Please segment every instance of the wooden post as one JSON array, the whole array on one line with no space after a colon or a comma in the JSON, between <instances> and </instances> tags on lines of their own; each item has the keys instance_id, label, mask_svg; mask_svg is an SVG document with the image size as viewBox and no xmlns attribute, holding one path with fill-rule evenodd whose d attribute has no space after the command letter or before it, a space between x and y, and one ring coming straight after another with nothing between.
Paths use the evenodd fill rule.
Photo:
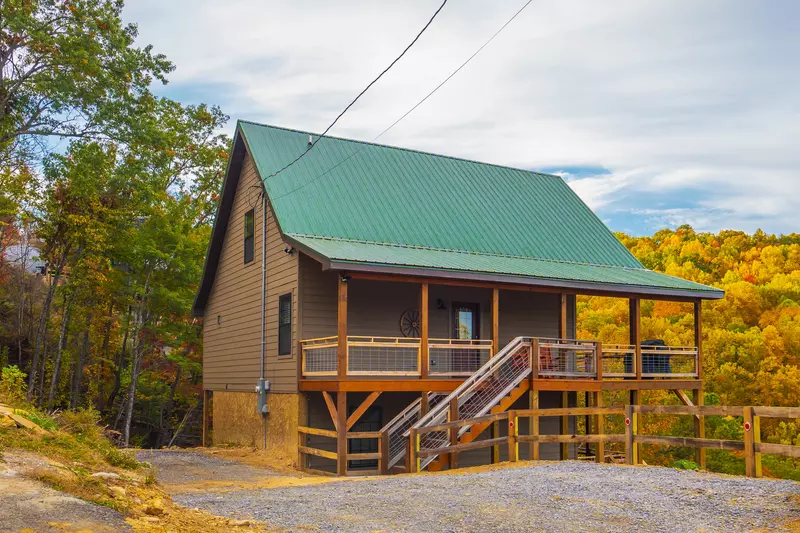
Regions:
<instances>
[{"instance_id":1,"label":"wooden post","mask_svg":"<svg viewBox=\"0 0 800 533\"><path fill-rule=\"evenodd\" d=\"M604 426L604 415L596 415L595 428L598 435L605 435ZM599 441L596 445L596 462L600 463L604 463L604 443ZM603 402L602 391L597 391L595 394L595 399L594 403L596 407L603 407Z\"/></svg>"},{"instance_id":2,"label":"wooden post","mask_svg":"<svg viewBox=\"0 0 800 533\"><path fill-rule=\"evenodd\" d=\"M694 419L695 438L705 438L705 434L704 415L697 415ZM699 447L695 449L695 461L701 469L706 469L706 449ZM695 406L700 406L704 405L704 393L702 387L693 391L693 402Z\"/></svg>"},{"instance_id":3,"label":"wooden post","mask_svg":"<svg viewBox=\"0 0 800 533\"><path fill-rule=\"evenodd\" d=\"M756 472L755 463L754 428L753 411L752 407L743 407L743 415L745 427L744 436L744 451L746 466L746 477L756 477Z\"/></svg>"},{"instance_id":4,"label":"wooden post","mask_svg":"<svg viewBox=\"0 0 800 533\"><path fill-rule=\"evenodd\" d=\"M420 449L420 438L416 428L412 427L410 430L409 441L409 472L415 473L420 471L421 462L418 454Z\"/></svg>"},{"instance_id":5,"label":"wooden post","mask_svg":"<svg viewBox=\"0 0 800 533\"><path fill-rule=\"evenodd\" d=\"M492 356L500 350L499 341L499 288L493 288L492 293L491 328L492 352Z\"/></svg>"},{"instance_id":6,"label":"wooden post","mask_svg":"<svg viewBox=\"0 0 800 533\"><path fill-rule=\"evenodd\" d=\"M202 446L207 447L208 418L208 391L204 389L203 392L203 404L202 408L203 410L202 414L203 418L202 425Z\"/></svg>"},{"instance_id":7,"label":"wooden post","mask_svg":"<svg viewBox=\"0 0 800 533\"><path fill-rule=\"evenodd\" d=\"M389 474L389 436L388 432L382 432L379 443L379 450L381 454L380 463L380 471L383 476Z\"/></svg>"},{"instance_id":8,"label":"wooden post","mask_svg":"<svg viewBox=\"0 0 800 533\"><path fill-rule=\"evenodd\" d=\"M559 338L563 339L567 338L567 293L560 293L560 300L559 323Z\"/></svg>"},{"instance_id":9,"label":"wooden post","mask_svg":"<svg viewBox=\"0 0 800 533\"><path fill-rule=\"evenodd\" d=\"M420 329L421 339L420 348L421 370L420 368L421 378L426 379L429 375L429 368L430 360L428 344L429 342L429 285L422 282L420 296Z\"/></svg>"},{"instance_id":10,"label":"wooden post","mask_svg":"<svg viewBox=\"0 0 800 533\"><path fill-rule=\"evenodd\" d=\"M420 403L420 418L424 417L428 413L430 408L429 401L429 392L424 390L421 394Z\"/></svg>"},{"instance_id":11,"label":"wooden post","mask_svg":"<svg viewBox=\"0 0 800 533\"><path fill-rule=\"evenodd\" d=\"M458 398L453 398L450 402L448 420L452 422L457 421L459 418ZM449 429L449 438L451 446L456 445L460 442L458 436L459 428L454 427ZM450 468L453 469L457 468L458 452L452 452L450 455Z\"/></svg>"},{"instance_id":12,"label":"wooden post","mask_svg":"<svg viewBox=\"0 0 800 533\"><path fill-rule=\"evenodd\" d=\"M516 410L508 410L508 438L507 442L508 446L508 458L509 462L517 462L519 453L517 437L519 433L518 422L518 416Z\"/></svg>"},{"instance_id":13,"label":"wooden post","mask_svg":"<svg viewBox=\"0 0 800 533\"><path fill-rule=\"evenodd\" d=\"M538 378L539 360L539 342L538 338L533 338L531 342L530 365L532 370L531 375L532 384Z\"/></svg>"},{"instance_id":14,"label":"wooden post","mask_svg":"<svg viewBox=\"0 0 800 533\"><path fill-rule=\"evenodd\" d=\"M338 356L337 360L338 368L337 375L340 380L346 379L348 370L347 366L348 362L347 351L347 298L348 288L345 274L338 279L338 302L337 311L338 317L337 324L338 346Z\"/></svg>"},{"instance_id":15,"label":"wooden post","mask_svg":"<svg viewBox=\"0 0 800 533\"><path fill-rule=\"evenodd\" d=\"M631 420L631 425L635 425L634 430L635 434L643 434L643 418L634 407L634 416ZM637 406L642 404L642 391L638 390L630 390L630 405ZM641 464L641 458L642 446L639 442L634 445L634 451L633 453L635 464Z\"/></svg>"},{"instance_id":16,"label":"wooden post","mask_svg":"<svg viewBox=\"0 0 800 533\"><path fill-rule=\"evenodd\" d=\"M561 435L569 435L569 416L561 416ZM569 460L569 447L568 443L564 442L560 444L560 456L561 460ZM561 407L565 408L569 407L569 393L565 391L562 392Z\"/></svg>"},{"instance_id":17,"label":"wooden post","mask_svg":"<svg viewBox=\"0 0 800 533\"><path fill-rule=\"evenodd\" d=\"M632 404L628 404L625 408L625 458L626 464L631 465L635 464L634 449L634 435L635 429L633 406Z\"/></svg>"},{"instance_id":18,"label":"wooden post","mask_svg":"<svg viewBox=\"0 0 800 533\"><path fill-rule=\"evenodd\" d=\"M496 444L491 447L491 464L496 464L500 462L500 444ZM492 439L498 438L500 435L500 430L499 421L496 421L491 424L490 430Z\"/></svg>"},{"instance_id":19,"label":"wooden post","mask_svg":"<svg viewBox=\"0 0 800 533\"><path fill-rule=\"evenodd\" d=\"M346 392L341 391L337 393L337 421L336 425L337 429L337 474L341 476L346 475L347 467L347 413Z\"/></svg>"},{"instance_id":20,"label":"wooden post","mask_svg":"<svg viewBox=\"0 0 800 533\"><path fill-rule=\"evenodd\" d=\"M697 351L697 378L702 380L703 374L702 345L702 300L697 299L694 303L694 340Z\"/></svg>"},{"instance_id":21,"label":"wooden post","mask_svg":"<svg viewBox=\"0 0 800 533\"><path fill-rule=\"evenodd\" d=\"M753 426L752 424L753 432L754 448L761 443L760 416L753 416ZM754 452L755 473L755 477L759 478L762 477L762 456L761 452Z\"/></svg>"},{"instance_id":22,"label":"wooden post","mask_svg":"<svg viewBox=\"0 0 800 533\"><path fill-rule=\"evenodd\" d=\"M629 310L630 344L634 345L634 361L633 361L635 376L637 380L642 380L642 365L641 342L641 311L640 300L637 298L631 298L629 301Z\"/></svg>"},{"instance_id":23,"label":"wooden post","mask_svg":"<svg viewBox=\"0 0 800 533\"><path fill-rule=\"evenodd\" d=\"M598 341L596 344L596 350L595 354L596 360L596 381L602 381L603 377L603 357L602 342Z\"/></svg>"},{"instance_id":24,"label":"wooden post","mask_svg":"<svg viewBox=\"0 0 800 533\"><path fill-rule=\"evenodd\" d=\"M538 436L540 431L540 420L538 415L534 415L530 417L529 426L529 435ZM529 392L529 408L532 410L539 409L539 391L532 388ZM539 460L539 442L530 442L530 460Z\"/></svg>"}]
</instances>

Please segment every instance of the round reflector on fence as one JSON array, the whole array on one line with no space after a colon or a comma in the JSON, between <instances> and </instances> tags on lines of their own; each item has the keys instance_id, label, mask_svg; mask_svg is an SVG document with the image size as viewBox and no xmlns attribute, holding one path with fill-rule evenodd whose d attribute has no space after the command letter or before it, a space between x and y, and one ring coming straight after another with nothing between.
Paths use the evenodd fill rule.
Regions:
<instances>
[{"instance_id":1,"label":"round reflector on fence","mask_svg":"<svg viewBox=\"0 0 800 533\"><path fill-rule=\"evenodd\" d=\"M751 424L749 422L745 422L744 427L745 431L750 431L751 429Z\"/></svg>"},{"instance_id":2,"label":"round reflector on fence","mask_svg":"<svg viewBox=\"0 0 800 533\"><path fill-rule=\"evenodd\" d=\"M513 421L509 421L509 427L513 427L514 426L514 422Z\"/></svg>"},{"instance_id":3,"label":"round reflector on fence","mask_svg":"<svg viewBox=\"0 0 800 533\"><path fill-rule=\"evenodd\" d=\"M631 422L630 418L625 418L625 424L629 426L631 423Z\"/></svg>"}]
</instances>

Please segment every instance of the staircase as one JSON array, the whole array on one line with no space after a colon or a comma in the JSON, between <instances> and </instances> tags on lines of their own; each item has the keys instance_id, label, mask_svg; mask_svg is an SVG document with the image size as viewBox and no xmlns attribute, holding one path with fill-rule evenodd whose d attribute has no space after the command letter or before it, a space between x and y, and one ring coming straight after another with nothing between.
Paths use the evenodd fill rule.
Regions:
<instances>
[{"instance_id":1,"label":"staircase","mask_svg":"<svg viewBox=\"0 0 800 533\"><path fill-rule=\"evenodd\" d=\"M399 464L402 464L407 453L408 436L408 431L413 425L419 421L421 413L421 398L418 398L382 428L380 433L388 434L389 453L388 454L388 466L389 472ZM428 397L429 409L434 407L446 397L446 394L435 392L429 392Z\"/></svg>"},{"instance_id":2,"label":"staircase","mask_svg":"<svg viewBox=\"0 0 800 533\"><path fill-rule=\"evenodd\" d=\"M459 419L468 419L506 410L529 389L530 384L527 378L531 373L531 337L517 337L507 345L447 397L439 398L435 406L431 406L429 413L412 424L402 433L403 454L411 426L418 428L446 423L452 400L458 402ZM451 444L448 431L434 431L422 435L422 447L426 449L445 447ZM463 427L459 431L459 442L464 443L473 441L490 423ZM432 466L439 456L430 456L421 463L421 469L431 465L433 470L441 467L441 463Z\"/></svg>"}]
</instances>

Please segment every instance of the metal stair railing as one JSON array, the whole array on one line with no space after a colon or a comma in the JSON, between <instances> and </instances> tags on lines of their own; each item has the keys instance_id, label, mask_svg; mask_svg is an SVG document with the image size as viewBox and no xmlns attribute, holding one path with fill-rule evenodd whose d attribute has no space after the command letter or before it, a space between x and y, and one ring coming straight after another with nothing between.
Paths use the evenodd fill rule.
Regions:
<instances>
[{"instance_id":1,"label":"metal stair railing","mask_svg":"<svg viewBox=\"0 0 800 533\"><path fill-rule=\"evenodd\" d=\"M435 408L431 408L428 414L412 426L418 428L440 424L446 422L451 401L457 398L460 419L474 418L486 414L525 379L531 374L531 337L516 337L448 396L440 401ZM434 449L451 445L448 431L435 431L421 435L420 445L424 449ZM429 456L421 462L422 469L435 460L437 456ZM459 437L468 432L472 426L464 426L458 432ZM404 442L408 440L409 430L403 433Z\"/></svg>"},{"instance_id":2,"label":"metal stair railing","mask_svg":"<svg viewBox=\"0 0 800 533\"><path fill-rule=\"evenodd\" d=\"M420 419L421 409L421 398L418 398L408 406L381 429L381 433L388 434L388 468L391 468L404 460L407 450L408 439L404 436L413 425ZM440 402L446 395L438 392L429 392L428 396L429 408L432 408Z\"/></svg>"}]
</instances>

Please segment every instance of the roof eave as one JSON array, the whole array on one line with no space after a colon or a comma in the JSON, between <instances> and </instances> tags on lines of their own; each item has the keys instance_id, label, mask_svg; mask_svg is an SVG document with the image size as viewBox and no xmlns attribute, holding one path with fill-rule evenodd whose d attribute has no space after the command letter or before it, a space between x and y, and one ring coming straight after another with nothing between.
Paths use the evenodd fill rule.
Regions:
<instances>
[{"instance_id":1,"label":"roof eave","mask_svg":"<svg viewBox=\"0 0 800 533\"><path fill-rule=\"evenodd\" d=\"M600 294L610 296L633 295L683 301L691 301L699 299L710 300L722 299L725 291L700 291L662 287L649 287L640 285L593 282L586 282L564 279L556 279L467 271L400 266L325 259L322 263L324 269L358 272L368 272L395 275L401 275L425 278L435 278L455 280L469 280L482 282L521 285L551 289L561 289L578 293ZM301 247L302 251L306 252L307 247ZM317 253L315 259L320 260Z\"/></svg>"}]
</instances>

